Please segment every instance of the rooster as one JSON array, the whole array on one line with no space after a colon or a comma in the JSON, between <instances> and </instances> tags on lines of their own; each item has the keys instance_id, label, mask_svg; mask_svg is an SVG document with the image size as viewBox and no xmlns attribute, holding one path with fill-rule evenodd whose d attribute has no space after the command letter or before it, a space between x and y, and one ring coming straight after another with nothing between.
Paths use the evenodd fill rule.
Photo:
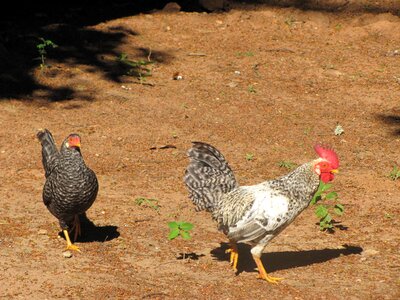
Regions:
<instances>
[{"instance_id":1,"label":"rooster","mask_svg":"<svg viewBox=\"0 0 400 300\"><path fill-rule=\"evenodd\" d=\"M184 181L189 191L189 196L195 205L197 211L204 210L211 212L213 218L217 223L219 228L229 239L230 247L227 251L230 255L230 262L236 273L239 254L237 244L244 242L252 244L251 253L259 272L258 277L272 283L276 283L283 278L271 277L266 271L261 260L261 256L266 245L292 222L309 204L318 188L320 180L326 183L332 181L338 171L339 161L337 154L331 149L318 144L313 147L319 157L313 161L303 164L288 174L273 180L269 180L255 185L247 186L239 186L232 171L224 157L217 149L208 144L200 142L194 142L192 148L187 152L190 160L184 176Z\"/></svg>"},{"instance_id":2,"label":"rooster","mask_svg":"<svg viewBox=\"0 0 400 300\"><path fill-rule=\"evenodd\" d=\"M46 180L43 190L43 199L44 203L48 209L58 220L67 242L67 250L73 250L80 251L78 247L72 243L68 233L74 229L74 242L77 238L81 233L81 229L79 215L84 215L87 210L92 205L96 198L98 190L98 183L96 175L91 169L87 167L80 152L81 142L80 136L76 134L70 134L64 141L61 146L61 151L57 150L52 134L46 129L37 132L37 137L41 143L42 147L42 159Z\"/></svg>"}]
</instances>

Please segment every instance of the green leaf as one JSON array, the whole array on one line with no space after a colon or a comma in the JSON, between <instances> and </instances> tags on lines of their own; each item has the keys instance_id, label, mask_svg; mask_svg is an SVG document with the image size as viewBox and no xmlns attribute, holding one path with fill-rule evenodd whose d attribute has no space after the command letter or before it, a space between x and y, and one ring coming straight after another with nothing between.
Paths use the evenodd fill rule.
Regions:
<instances>
[{"instance_id":1,"label":"green leaf","mask_svg":"<svg viewBox=\"0 0 400 300\"><path fill-rule=\"evenodd\" d=\"M321 221L320 224L320 230L323 230L333 228L333 225L330 223L324 222L326 221Z\"/></svg>"},{"instance_id":2,"label":"green leaf","mask_svg":"<svg viewBox=\"0 0 400 300\"><path fill-rule=\"evenodd\" d=\"M168 236L168 239L171 240L175 239L180 233L180 231L177 227L176 229L171 230Z\"/></svg>"},{"instance_id":3,"label":"green leaf","mask_svg":"<svg viewBox=\"0 0 400 300\"><path fill-rule=\"evenodd\" d=\"M328 211L326 207L322 205L320 205L316 208L315 213L317 216L317 217L321 218L325 218L328 213Z\"/></svg>"},{"instance_id":4,"label":"green leaf","mask_svg":"<svg viewBox=\"0 0 400 300\"><path fill-rule=\"evenodd\" d=\"M190 233L186 231L181 231L180 234L182 237L182 238L186 240L191 239Z\"/></svg>"},{"instance_id":5,"label":"green leaf","mask_svg":"<svg viewBox=\"0 0 400 300\"><path fill-rule=\"evenodd\" d=\"M329 193L324 197L328 200L336 199L338 196L337 192L333 192L335 191Z\"/></svg>"},{"instance_id":6,"label":"green leaf","mask_svg":"<svg viewBox=\"0 0 400 300\"><path fill-rule=\"evenodd\" d=\"M178 226L177 222L169 222L168 225L169 228L173 230L174 229L179 229L179 224Z\"/></svg>"},{"instance_id":7,"label":"green leaf","mask_svg":"<svg viewBox=\"0 0 400 300\"><path fill-rule=\"evenodd\" d=\"M190 223L186 222L183 222L180 226L181 229L185 231L189 231L189 230L193 229L194 225Z\"/></svg>"},{"instance_id":8,"label":"green leaf","mask_svg":"<svg viewBox=\"0 0 400 300\"><path fill-rule=\"evenodd\" d=\"M331 223L332 222L332 218L330 214L328 212L327 214L324 218L323 216L323 221L327 223Z\"/></svg>"},{"instance_id":9,"label":"green leaf","mask_svg":"<svg viewBox=\"0 0 400 300\"><path fill-rule=\"evenodd\" d=\"M334 210L335 214L339 215L340 217L344 212L344 206L341 204L337 204L334 206Z\"/></svg>"}]
</instances>

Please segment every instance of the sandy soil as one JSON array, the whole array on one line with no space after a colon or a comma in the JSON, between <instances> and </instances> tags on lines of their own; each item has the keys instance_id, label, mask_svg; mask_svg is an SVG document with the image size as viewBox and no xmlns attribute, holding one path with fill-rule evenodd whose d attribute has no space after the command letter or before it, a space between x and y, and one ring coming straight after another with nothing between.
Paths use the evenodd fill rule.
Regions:
<instances>
[{"instance_id":1,"label":"sandy soil","mask_svg":"<svg viewBox=\"0 0 400 300\"><path fill-rule=\"evenodd\" d=\"M114 19L81 28L60 24L46 26L47 36L60 47L48 50L46 63L50 66L40 70L37 60L29 73L37 87L18 96L4 96L0 102L0 158L2 171L0 175L0 299L267 299L400 299L400 208L399 182L387 177L394 166L400 164L400 25L398 1L379 1L359 0L343 6L339 1L319 1L317 6L303 9L275 4L233 4L230 11L218 13L179 12L168 13L157 11ZM316 140L332 145L341 157L341 171L333 183L347 212L338 220L348 229L331 234L319 231L313 207L307 210L267 247L263 260L268 271L274 276L286 278L276 286L259 280L247 245L241 245L238 275L231 270L225 250L227 241L206 212L196 213L181 179L187 162L186 151L194 140L212 143L224 153L241 184L254 184L288 172L277 164L283 160L299 164L315 158L312 147ZM87 215L96 226L87 226L84 236L77 242L82 251L69 258L63 258L65 242L59 235L58 222L46 209L40 198L44 180L39 143L35 137L36 129L49 128L59 144L70 132L78 132L83 138L82 152L88 165L97 173L100 184L99 196ZM190 241L168 240L167 221L184 220L196 224ZM151 77L127 76L133 69L116 60L121 53L126 53L131 61L150 61ZM159 210L135 203L139 196L158 200ZM338 123L344 128L344 133L337 136L333 132ZM172 79L178 71L183 80ZM188 259L181 259L181 253L190 254ZM245 159L248 153L255 155L252 160Z\"/></svg>"}]
</instances>

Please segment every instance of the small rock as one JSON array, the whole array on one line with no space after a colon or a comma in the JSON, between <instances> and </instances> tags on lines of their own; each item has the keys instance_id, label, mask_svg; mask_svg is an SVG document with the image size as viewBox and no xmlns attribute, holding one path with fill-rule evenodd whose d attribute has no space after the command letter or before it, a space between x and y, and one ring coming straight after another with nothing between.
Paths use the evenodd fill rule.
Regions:
<instances>
[{"instance_id":1,"label":"small rock","mask_svg":"<svg viewBox=\"0 0 400 300\"><path fill-rule=\"evenodd\" d=\"M181 72L175 72L173 75L173 80L182 80L183 78L183 76L179 73Z\"/></svg>"},{"instance_id":2,"label":"small rock","mask_svg":"<svg viewBox=\"0 0 400 300\"><path fill-rule=\"evenodd\" d=\"M366 256L371 256L379 254L379 251L374 249L367 249L363 251L362 254Z\"/></svg>"},{"instance_id":3,"label":"small rock","mask_svg":"<svg viewBox=\"0 0 400 300\"><path fill-rule=\"evenodd\" d=\"M47 230L43 229L40 229L37 234L40 235L46 235L47 234Z\"/></svg>"},{"instance_id":4,"label":"small rock","mask_svg":"<svg viewBox=\"0 0 400 300\"><path fill-rule=\"evenodd\" d=\"M71 252L69 251L64 251L63 253L63 257L66 258L71 258L73 256Z\"/></svg>"},{"instance_id":5,"label":"small rock","mask_svg":"<svg viewBox=\"0 0 400 300\"><path fill-rule=\"evenodd\" d=\"M343 127L339 124L338 123L334 130L334 134L338 136L339 135L343 134L344 132L344 131Z\"/></svg>"},{"instance_id":6,"label":"small rock","mask_svg":"<svg viewBox=\"0 0 400 300\"><path fill-rule=\"evenodd\" d=\"M166 4L162 10L164 11L162 12L168 12L172 13L175 12L179 12L181 10L181 6L178 3L174 2L170 2Z\"/></svg>"},{"instance_id":7,"label":"small rock","mask_svg":"<svg viewBox=\"0 0 400 300\"><path fill-rule=\"evenodd\" d=\"M327 70L326 73L327 75L335 77L339 77L344 75L345 74L337 70L331 69L329 70Z\"/></svg>"},{"instance_id":8,"label":"small rock","mask_svg":"<svg viewBox=\"0 0 400 300\"><path fill-rule=\"evenodd\" d=\"M227 86L233 88L237 86L238 84L234 82L231 82L227 84Z\"/></svg>"}]
</instances>

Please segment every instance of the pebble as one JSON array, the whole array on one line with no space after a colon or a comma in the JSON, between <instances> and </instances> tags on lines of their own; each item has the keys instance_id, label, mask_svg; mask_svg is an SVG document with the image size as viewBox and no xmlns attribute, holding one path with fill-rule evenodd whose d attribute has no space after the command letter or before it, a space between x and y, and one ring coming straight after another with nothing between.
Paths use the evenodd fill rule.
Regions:
<instances>
[{"instance_id":1,"label":"pebble","mask_svg":"<svg viewBox=\"0 0 400 300\"><path fill-rule=\"evenodd\" d=\"M234 82L231 82L227 84L227 86L233 88L237 86L238 84Z\"/></svg>"},{"instance_id":2,"label":"pebble","mask_svg":"<svg viewBox=\"0 0 400 300\"><path fill-rule=\"evenodd\" d=\"M43 229L40 229L37 234L40 235L46 235L47 234L47 230Z\"/></svg>"},{"instance_id":3,"label":"pebble","mask_svg":"<svg viewBox=\"0 0 400 300\"><path fill-rule=\"evenodd\" d=\"M63 257L66 258L71 258L73 256L71 252L69 251L64 251L63 253Z\"/></svg>"},{"instance_id":4,"label":"pebble","mask_svg":"<svg viewBox=\"0 0 400 300\"><path fill-rule=\"evenodd\" d=\"M329 70L327 70L326 73L327 75L335 77L343 76L345 74L337 70L331 69Z\"/></svg>"},{"instance_id":5,"label":"pebble","mask_svg":"<svg viewBox=\"0 0 400 300\"><path fill-rule=\"evenodd\" d=\"M378 250L372 249L367 249L363 251L362 254L366 256L371 256L376 255L380 252Z\"/></svg>"}]
</instances>

